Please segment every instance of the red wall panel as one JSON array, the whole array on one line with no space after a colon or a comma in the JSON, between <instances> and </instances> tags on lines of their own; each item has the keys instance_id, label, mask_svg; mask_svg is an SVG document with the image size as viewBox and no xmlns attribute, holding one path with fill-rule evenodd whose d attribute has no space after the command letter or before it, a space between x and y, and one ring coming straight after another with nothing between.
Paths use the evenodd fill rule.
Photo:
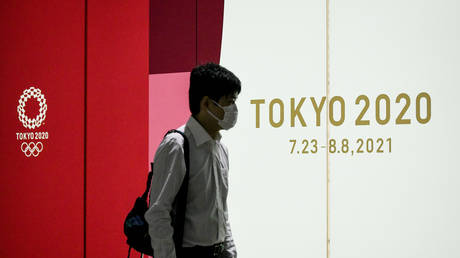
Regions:
<instances>
[{"instance_id":1,"label":"red wall panel","mask_svg":"<svg viewBox=\"0 0 460 258\"><path fill-rule=\"evenodd\" d=\"M171 1L155 0L150 0L150 74L178 72L189 72L196 64L197 57L196 52L197 43L196 40L196 17L197 9L196 0L175 0Z\"/></svg>"},{"instance_id":2,"label":"red wall panel","mask_svg":"<svg viewBox=\"0 0 460 258\"><path fill-rule=\"evenodd\" d=\"M2 123L0 137L2 173L0 183L1 226L3 231L0 241L0 257L28 256L33 257L118 257L126 254L127 248L122 230L123 220L135 197L143 191L148 167L148 116L149 30L153 42L150 46L150 72L190 71L196 64L197 60L218 62L220 53L223 1L191 0L168 2L152 0L149 20L149 0L133 1L87 1L87 61L87 86L85 91L85 1L29 1L0 1L0 81L1 89L0 102ZM22 91L32 86L39 88L45 96L47 106L46 117L42 126L33 129L25 128L18 120L17 107ZM49 138L41 141L44 148L37 157L26 157L19 147L27 140L18 140L15 133L48 132ZM25 106L26 114L33 119L38 113L38 102L32 97ZM86 176L86 228L84 224L85 190L85 172ZM86 255L84 251L84 235L86 230ZM86 168L84 162L86 138ZM85 133L85 112L87 116ZM197 23L202 30L197 31ZM87 105L85 110L85 93Z\"/></svg>"},{"instance_id":3,"label":"red wall panel","mask_svg":"<svg viewBox=\"0 0 460 258\"><path fill-rule=\"evenodd\" d=\"M83 1L52 1L48 0L34 1L30 0L22 1L0 1L0 116L2 121L0 128L1 163L0 198L0 227L2 231L0 238L0 257L83 257L83 175L84 89L84 19L85 7ZM19 122L17 108L22 91L32 86L39 88L44 95L47 106L45 121L37 128L26 128ZM27 157L21 150L21 143L42 142L43 150L36 156ZM18 140L15 133L48 132L48 139ZM38 114L38 101L32 98L28 100L25 106L25 114L31 118Z\"/></svg>"},{"instance_id":4,"label":"red wall panel","mask_svg":"<svg viewBox=\"0 0 460 258\"><path fill-rule=\"evenodd\" d=\"M224 8L224 0L178 0L172 1L150 0L150 74L170 73L181 72L190 72L192 68L199 64L210 62L219 63L222 37L223 18Z\"/></svg>"},{"instance_id":5,"label":"red wall panel","mask_svg":"<svg viewBox=\"0 0 460 258\"><path fill-rule=\"evenodd\" d=\"M123 221L136 196L142 193L149 167L148 158L148 60L149 0L127 1L116 0L104 1L88 0L88 36L87 41L88 49L87 60L88 64L87 79L87 226L87 257L123 257L128 250L123 233Z\"/></svg>"},{"instance_id":6,"label":"red wall panel","mask_svg":"<svg viewBox=\"0 0 460 258\"><path fill-rule=\"evenodd\" d=\"M224 6L224 0L198 0L197 11L197 54L198 64L203 64L209 62L220 63L220 57L222 37Z\"/></svg>"}]
</instances>

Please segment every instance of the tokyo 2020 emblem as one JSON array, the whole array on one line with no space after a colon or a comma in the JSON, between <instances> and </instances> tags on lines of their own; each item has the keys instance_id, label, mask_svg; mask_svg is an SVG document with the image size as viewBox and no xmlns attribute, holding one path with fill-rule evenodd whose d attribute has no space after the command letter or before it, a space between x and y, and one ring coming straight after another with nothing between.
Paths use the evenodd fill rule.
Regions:
<instances>
[{"instance_id":1,"label":"tokyo 2020 emblem","mask_svg":"<svg viewBox=\"0 0 460 258\"><path fill-rule=\"evenodd\" d=\"M33 87L24 90L18 101L19 103L17 107L18 117L19 120L24 127L28 129L35 129L40 127L43 123L46 117L47 108L48 108L44 94L42 93L40 89ZM44 148L43 140L47 140L49 136L48 132L38 132L16 132L17 140L22 141L20 145L20 149L26 157L38 157ZM36 99L39 105L39 114L32 118L27 115L26 109L26 105L29 99L33 98ZM30 141L35 140L37 141Z\"/></svg>"},{"instance_id":2,"label":"tokyo 2020 emblem","mask_svg":"<svg viewBox=\"0 0 460 258\"><path fill-rule=\"evenodd\" d=\"M19 104L17 107L19 121L23 124L24 127L31 129L38 128L46 118L46 114L47 108L46 100L40 89L37 89L33 87L29 87L31 88L24 90L19 100ZM27 102L30 98L34 98L38 101L40 106L39 113L36 117L32 119L27 116L24 108Z\"/></svg>"}]
</instances>

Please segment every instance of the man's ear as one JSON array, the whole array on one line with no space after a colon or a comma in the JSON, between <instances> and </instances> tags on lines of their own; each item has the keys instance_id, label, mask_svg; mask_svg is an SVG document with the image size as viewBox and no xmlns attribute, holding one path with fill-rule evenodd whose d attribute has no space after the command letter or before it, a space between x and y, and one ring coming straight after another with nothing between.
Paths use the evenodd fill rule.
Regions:
<instances>
[{"instance_id":1,"label":"man's ear","mask_svg":"<svg viewBox=\"0 0 460 258\"><path fill-rule=\"evenodd\" d=\"M208 109L209 102L210 100L208 96L205 96L201 99L200 104L200 111L206 111L204 110Z\"/></svg>"}]
</instances>

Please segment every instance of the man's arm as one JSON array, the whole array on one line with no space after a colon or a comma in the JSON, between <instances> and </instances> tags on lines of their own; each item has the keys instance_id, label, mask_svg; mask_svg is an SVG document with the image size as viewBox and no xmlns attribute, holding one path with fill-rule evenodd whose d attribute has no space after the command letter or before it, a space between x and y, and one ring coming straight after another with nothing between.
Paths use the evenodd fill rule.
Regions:
<instances>
[{"instance_id":1,"label":"man's arm","mask_svg":"<svg viewBox=\"0 0 460 258\"><path fill-rule=\"evenodd\" d=\"M183 148L183 142L172 135L168 135L165 140L161 143L155 156L153 174L150 192L150 205L148 210L144 216L149 225L149 234L151 238L151 243L154 250L155 258L176 258L176 253L173 238L173 228L171 225L171 218L170 213L172 208L172 204L182 183L186 171Z\"/></svg>"},{"instance_id":2,"label":"man's arm","mask_svg":"<svg viewBox=\"0 0 460 258\"><path fill-rule=\"evenodd\" d=\"M225 201L224 213L226 234L224 242L225 242L225 250L223 254L223 258L237 258L237 253L233 238L231 229L228 217L228 209L227 204ZM227 164L230 164L229 163L228 159L229 157L229 153L227 148L225 145L221 145L224 147L225 154L227 158ZM229 169L229 165L228 166L228 171L230 171ZM228 183L228 178L227 181Z\"/></svg>"},{"instance_id":3,"label":"man's arm","mask_svg":"<svg viewBox=\"0 0 460 258\"><path fill-rule=\"evenodd\" d=\"M235 245L233 239L230 224L228 218L228 212L226 211L225 210L226 227L225 246L224 256L222 257L229 258L237 258L237 253Z\"/></svg>"}]
</instances>

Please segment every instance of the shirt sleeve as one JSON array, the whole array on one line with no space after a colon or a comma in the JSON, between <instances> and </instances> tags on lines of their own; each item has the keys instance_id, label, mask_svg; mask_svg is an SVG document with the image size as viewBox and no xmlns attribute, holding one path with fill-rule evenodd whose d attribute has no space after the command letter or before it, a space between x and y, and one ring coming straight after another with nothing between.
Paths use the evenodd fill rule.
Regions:
<instances>
[{"instance_id":1,"label":"shirt sleeve","mask_svg":"<svg viewBox=\"0 0 460 258\"><path fill-rule=\"evenodd\" d=\"M225 246L224 257L233 258L237 258L237 252L233 239L230 224L228 218L228 213L226 210L225 214L226 222L226 227Z\"/></svg>"},{"instance_id":2,"label":"shirt sleeve","mask_svg":"<svg viewBox=\"0 0 460 258\"><path fill-rule=\"evenodd\" d=\"M237 258L237 251L234 242L230 225L228 217L228 208L226 204L225 205L225 220L226 234L224 242L225 242L225 248L224 255L222 255L226 258ZM227 147L223 144L227 159L228 157L228 151ZM230 171L230 167L228 167L229 172Z\"/></svg>"},{"instance_id":3,"label":"shirt sleeve","mask_svg":"<svg viewBox=\"0 0 460 258\"><path fill-rule=\"evenodd\" d=\"M150 204L148 209L144 216L149 225L149 234L151 238L151 244L154 251L155 258L176 258L176 253L173 238L173 228L171 225L171 218L170 213L172 208L172 204L179 190L186 172L182 139L180 140L173 135L168 135L160 145L155 156L154 163L153 173L150 192Z\"/></svg>"}]
</instances>

